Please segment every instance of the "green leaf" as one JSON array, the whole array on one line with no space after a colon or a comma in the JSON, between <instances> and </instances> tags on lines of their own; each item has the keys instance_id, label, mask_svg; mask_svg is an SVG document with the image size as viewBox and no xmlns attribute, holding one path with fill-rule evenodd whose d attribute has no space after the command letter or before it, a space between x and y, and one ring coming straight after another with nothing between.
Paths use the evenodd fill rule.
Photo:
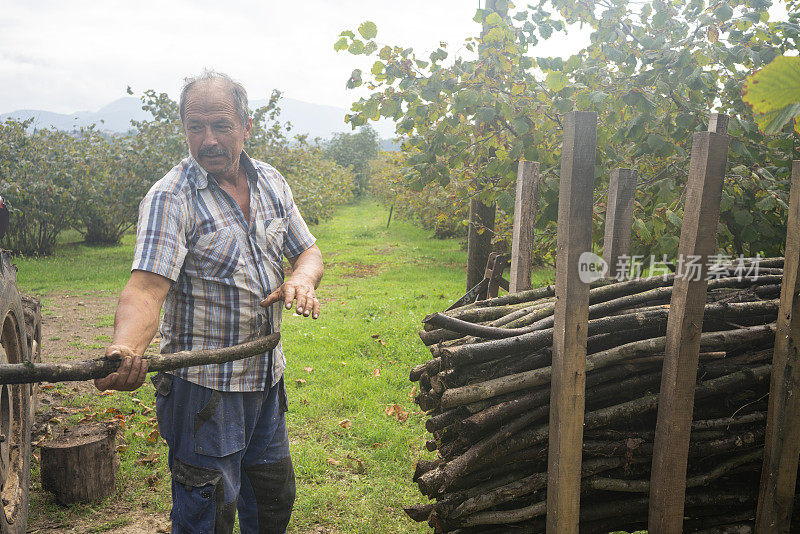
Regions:
<instances>
[{"instance_id":1,"label":"green leaf","mask_svg":"<svg viewBox=\"0 0 800 534\"><path fill-rule=\"evenodd\" d=\"M746 226L752 222L753 218L752 214L750 212L740 208L733 208L733 216L735 221L738 225L742 227Z\"/></svg>"},{"instance_id":2,"label":"green leaf","mask_svg":"<svg viewBox=\"0 0 800 534\"><path fill-rule=\"evenodd\" d=\"M733 15L733 11L731 7L726 3L721 3L719 7L714 11L714 15L716 16L719 21L725 22L729 20Z\"/></svg>"},{"instance_id":3,"label":"green leaf","mask_svg":"<svg viewBox=\"0 0 800 534\"><path fill-rule=\"evenodd\" d=\"M800 57L778 56L770 64L748 77L743 92L743 99L752 107L756 121L760 129L768 134L777 133L788 122L800 114ZM800 132L796 123L795 129Z\"/></svg>"},{"instance_id":4,"label":"green leaf","mask_svg":"<svg viewBox=\"0 0 800 534\"><path fill-rule=\"evenodd\" d=\"M377 34L377 29L376 24L370 21L365 21L359 26L358 31L364 39L370 40L375 38Z\"/></svg>"},{"instance_id":5,"label":"green leaf","mask_svg":"<svg viewBox=\"0 0 800 534\"><path fill-rule=\"evenodd\" d=\"M349 52L355 55L359 55L363 53L364 49L364 42L357 40L351 43L348 48Z\"/></svg>"},{"instance_id":6,"label":"green leaf","mask_svg":"<svg viewBox=\"0 0 800 534\"><path fill-rule=\"evenodd\" d=\"M755 204L756 208L762 211L769 211L773 209L776 205L775 198L771 195L767 195L764 197Z\"/></svg>"},{"instance_id":7,"label":"green leaf","mask_svg":"<svg viewBox=\"0 0 800 534\"><path fill-rule=\"evenodd\" d=\"M489 107L481 107L477 113L478 117L484 122L489 122L496 117L496 113L494 109Z\"/></svg>"},{"instance_id":8,"label":"green leaf","mask_svg":"<svg viewBox=\"0 0 800 534\"><path fill-rule=\"evenodd\" d=\"M348 41L346 37L341 37L334 45L334 49L335 51L339 51L346 50L348 47Z\"/></svg>"},{"instance_id":9,"label":"green leaf","mask_svg":"<svg viewBox=\"0 0 800 534\"><path fill-rule=\"evenodd\" d=\"M550 90L556 92L560 91L566 87L568 82L566 77L564 73L559 71L552 71L547 74L545 82L546 87Z\"/></svg>"}]
</instances>

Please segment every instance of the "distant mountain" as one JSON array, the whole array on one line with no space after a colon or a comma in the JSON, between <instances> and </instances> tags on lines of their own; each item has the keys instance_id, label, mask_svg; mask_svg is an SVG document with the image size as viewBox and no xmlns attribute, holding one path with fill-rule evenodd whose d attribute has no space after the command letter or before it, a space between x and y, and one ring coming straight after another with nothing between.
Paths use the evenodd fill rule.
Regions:
<instances>
[{"instance_id":1,"label":"distant mountain","mask_svg":"<svg viewBox=\"0 0 800 534\"><path fill-rule=\"evenodd\" d=\"M130 129L130 120L145 120L151 117L149 113L142 110L140 100L134 97L124 97L114 101L95 112L89 111L79 111L69 114L63 114L40 110L18 110L7 113L0 114L0 121L10 118L23 120L34 117L34 126L38 128L54 127L63 130L71 130L96 124L100 130L122 133ZM343 121L347 110L331 106L315 104L289 98L282 98L279 104L281 111L280 122L292 122L291 134L309 134L310 141L317 137L328 139L336 132L352 132L351 126ZM377 123L371 123L382 139L394 138L394 124L390 121L383 119ZM252 109L265 105L268 99L250 101Z\"/></svg>"}]
</instances>

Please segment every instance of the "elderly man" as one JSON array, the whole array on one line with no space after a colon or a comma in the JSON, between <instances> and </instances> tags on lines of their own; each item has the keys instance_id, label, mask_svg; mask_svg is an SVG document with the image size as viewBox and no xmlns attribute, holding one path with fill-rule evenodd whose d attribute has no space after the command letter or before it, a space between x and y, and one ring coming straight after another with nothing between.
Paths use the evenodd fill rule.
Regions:
<instances>
[{"instance_id":1,"label":"elderly man","mask_svg":"<svg viewBox=\"0 0 800 534\"><path fill-rule=\"evenodd\" d=\"M114 337L106 355L123 359L118 371L95 382L97 389L135 390L143 383L148 366L141 356L155 335L162 303L165 311L160 327L162 353L230 346L279 329L282 305L303 316L317 318L321 307L314 292L324 274L321 254L297 208L285 179L271 165L251 159L242 149L252 127L245 88L221 73L204 72L200 77L187 79L180 97L180 113L191 156L181 162L153 186L140 205L136 245L131 277L120 297L115 318ZM153 376L159 430L169 446L168 462L172 475L172 533L231 533L237 509L242 533L284 533L296 493L285 422L286 392L283 382L284 357L281 345L269 353L235 362L194 367ZM292 265L292 275L284 281L282 260L285 255Z\"/></svg>"}]
</instances>

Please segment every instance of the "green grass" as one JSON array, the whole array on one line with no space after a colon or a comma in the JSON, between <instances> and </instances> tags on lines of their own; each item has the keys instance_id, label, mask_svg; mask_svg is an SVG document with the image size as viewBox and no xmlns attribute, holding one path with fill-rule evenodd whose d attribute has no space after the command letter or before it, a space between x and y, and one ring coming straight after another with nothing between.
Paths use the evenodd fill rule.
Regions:
<instances>
[{"instance_id":1,"label":"green grass","mask_svg":"<svg viewBox=\"0 0 800 534\"><path fill-rule=\"evenodd\" d=\"M434 456L423 448L428 435L423 427L424 417L412 401L414 385L408 381L409 368L430 358L430 354L416 335L425 314L441 311L464 292L465 253L457 240L434 240L428 232L396 219L386 229L387 212L371 201L340 208L331 220L312 228L323 254L327 272L318 293L324 307L317 322L285 313L282 331L288 364L286 378L290 404L288 426L299 491L289 532L310 532L320 525L348 533L424 532L428 529L407 519L401 505L425 501L410 479L416 459ZM102 396L95 394L68 398L67 404L112 417L103 411L112 406L131 416L125 430L127 449L121 452L123 481L116 497L139 503L148 501L155 510L169 509L169 488L165 465L166 449L161 440L154 445L141 438L153 429L148 416L137 415L134 397L149 407L154 394L149 382L139 392ZM127 280L132 252L132 236L126 236L121 246L100 248L64 243L51 258L18 260L20 285L30 293L97 291L115 293L121 290ZM83 507L60 509L44 498L32 503L32 521L48 521L63 516L92 514ZM397 404L410 414L405 422L386 414L386 406ZM135 461L155 450L163 456L152 466L142 466ZM551 282L549 270L535 274L534 285ZM156 469L163 474L154 486L149 488L147 478ZM96 324L110 324L111 317L97 316ZM108 501L92 508L101 513Z\"/></svg>"}]
</instances>

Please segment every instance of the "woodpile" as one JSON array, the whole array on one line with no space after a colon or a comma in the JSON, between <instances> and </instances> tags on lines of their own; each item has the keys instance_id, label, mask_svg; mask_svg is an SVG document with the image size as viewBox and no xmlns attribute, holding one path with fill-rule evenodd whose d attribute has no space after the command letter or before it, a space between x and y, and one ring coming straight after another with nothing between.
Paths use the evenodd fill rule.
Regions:
<instances>
[{"instance_id":1,"label":"woodpile","mask_svg":"<svg viewBox=\"0 0 800 534\"><path fill-rule=\"evenodd\" d=\"M428 521L436 533L545 532L548 427L555 290L551 285L478 302L426 317L420 336L434 357L411 370L410 379L420 385L416 401L429 416L425 427L433 435L426 448L439 453L435 461L419 460L413 479L430 502L406 507L407 514L416 521ZM760 259L757 275L742 275L752 262L717 269L708 284L689 454L684 529L688 532L748 532L754 518L762 459L772 354L782 277L783 258ZM581 500L581 532L633 531L647 527L648 497L661 370L673 275L621 281L604 279L594 282L590 291Z\"/></svg>"}]
</instances>

